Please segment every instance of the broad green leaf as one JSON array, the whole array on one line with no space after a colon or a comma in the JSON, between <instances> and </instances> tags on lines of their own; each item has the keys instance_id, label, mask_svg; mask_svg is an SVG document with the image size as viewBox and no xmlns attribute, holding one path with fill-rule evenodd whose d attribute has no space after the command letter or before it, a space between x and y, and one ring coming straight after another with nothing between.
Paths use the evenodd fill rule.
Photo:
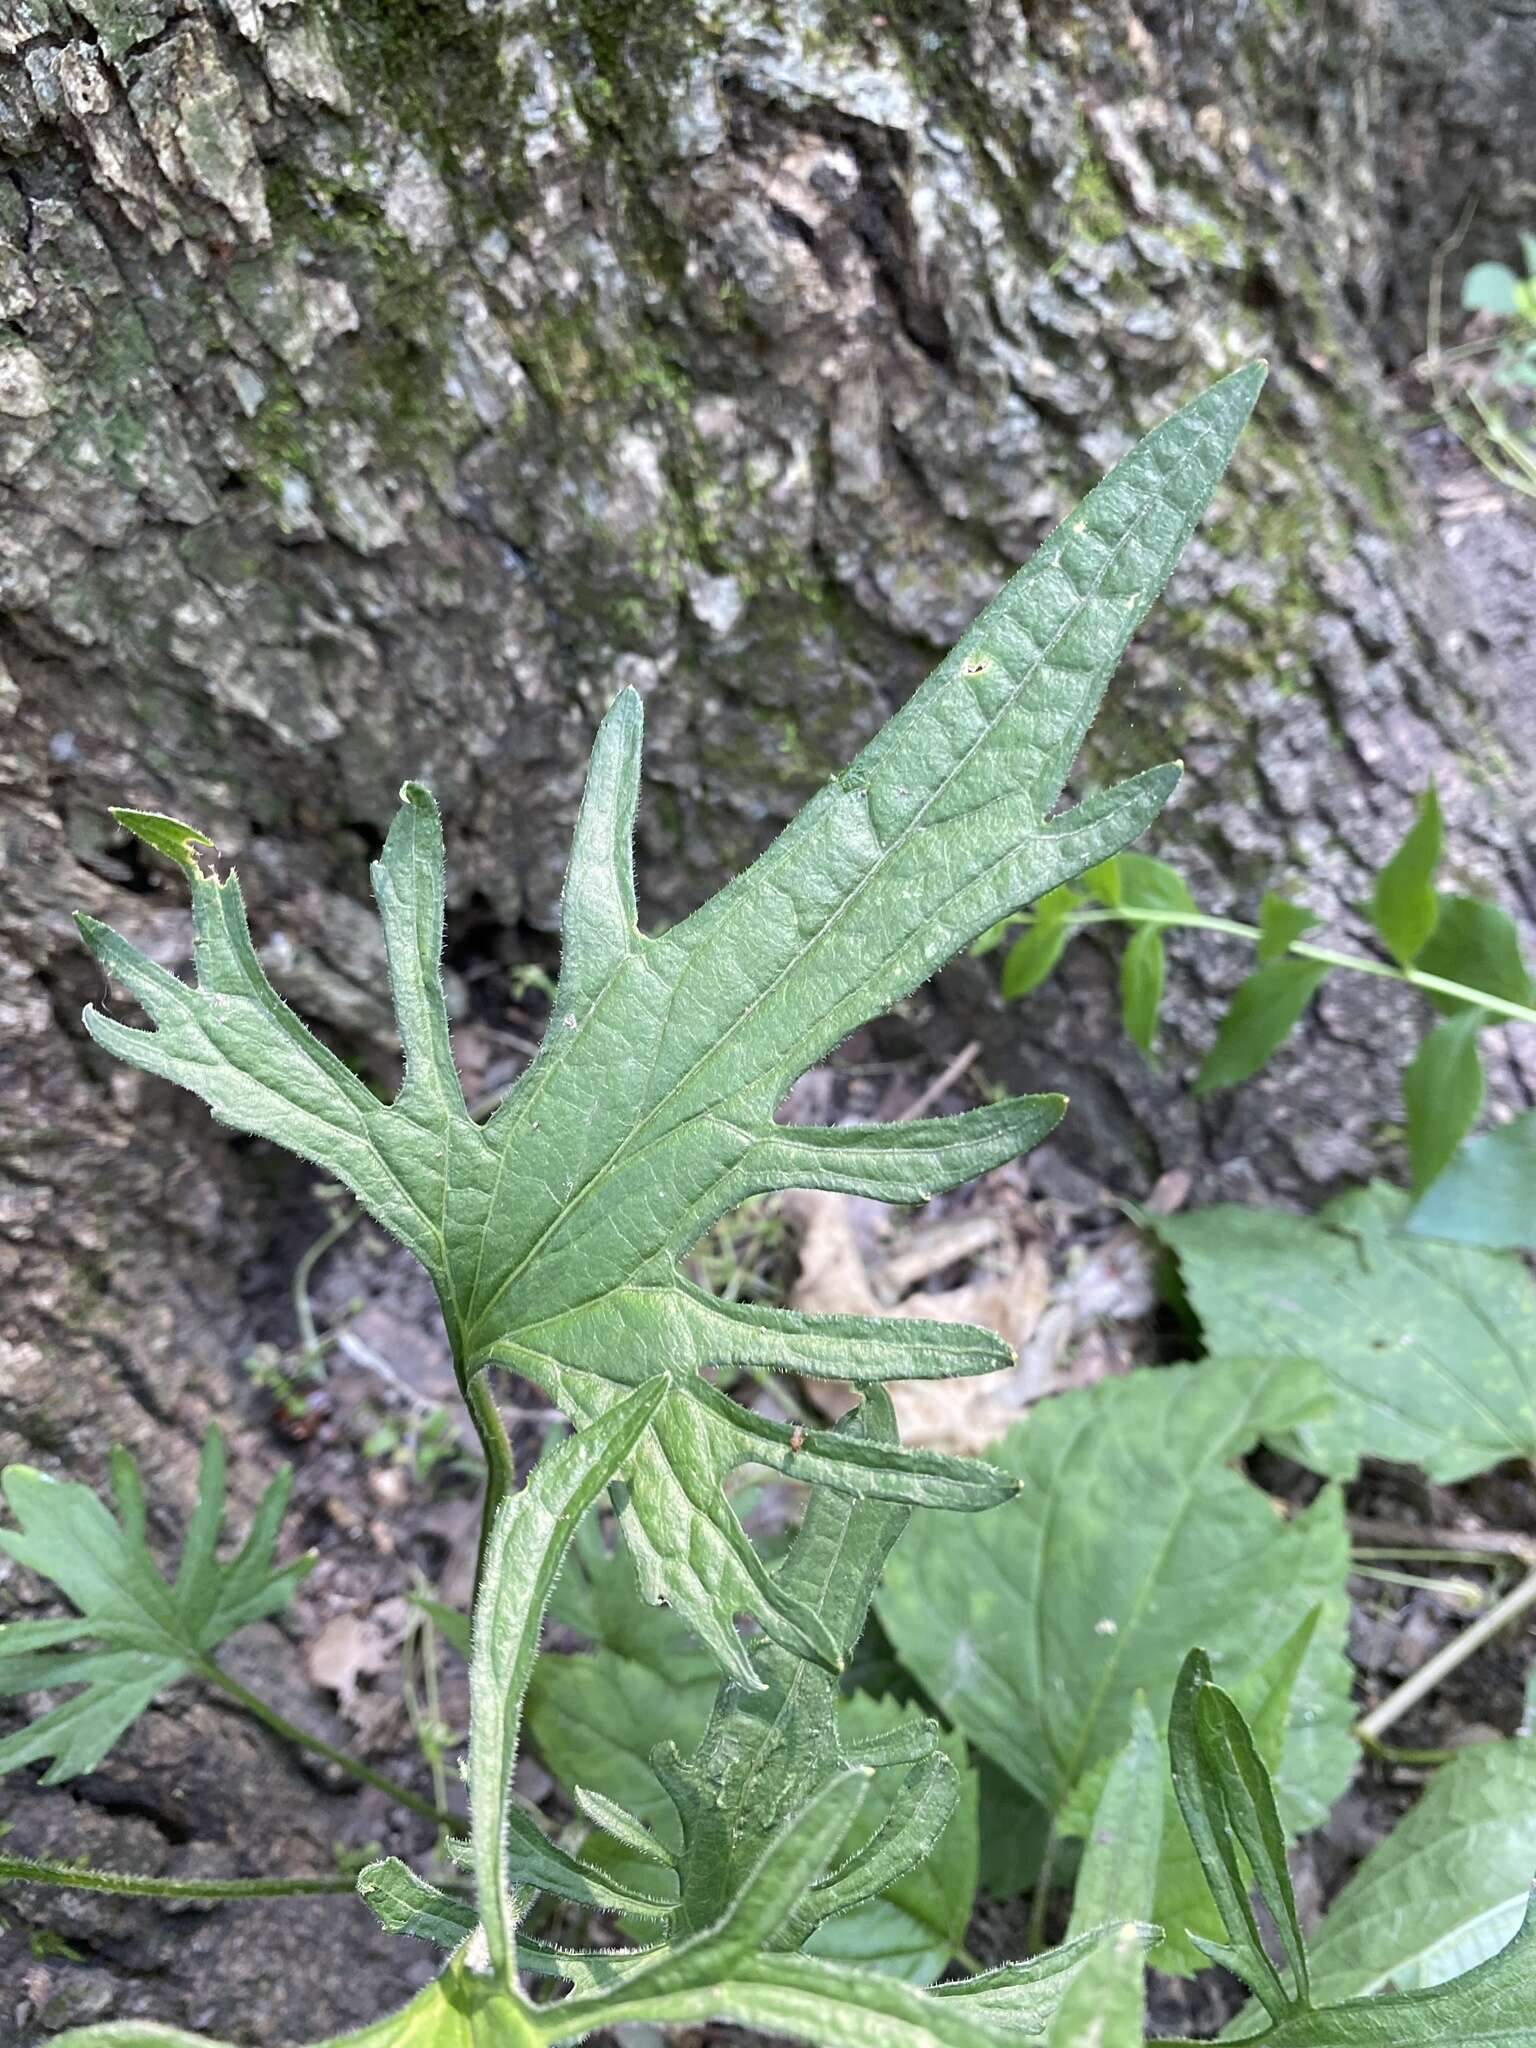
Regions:
<instances>
[{"instance_id":1,"label":"broad green leaf","mask_svg":"<svg viewBox=\"0 0 1536 2048\"><path fill-rule=\"evenodd\" d=\"M1421 1196L1437 1178L1475 1122L1483 1100L1484 1079L1478 1046L1478 1033L1490 1020L1487 1011L1467 1008L1439 1023L1426 1037L1404 1075L1403 1086L1413 1193Z\"/></svg>"},{"instance_id":2,"label":"broad green leaf","mask_svg":"<svg viewBox=\"0 0 1536 2048\"><path fill-rule=\"evenodd\" d=\"M1121 958L1120 977L1123 1023L1127 1033L1146 1055L1151 1055L1165 980L1165 950L1161 934L1154 926L1141 926L1132 932Z\"/></svg>"},{"instance_id":3,"label":"broad green leaf","mask_svg":"<svg viewBox=\"0 0 1536 2048\"><path fill-rule=\"evenodd\" d=\"M1197 1096L1242 1083L1260 1069L1278 1048L1302 1016L1329 971L1324 963L1286 956L1259 967L1239 985L1220 1024L1214 1044L1204 1060L1192 1088Z\"/></svg>"},{"instance_id":4,"label":"broad green leaf","mask_svg":"<svg viewBox=\"0 0 1536 2048\"><path fill-rule=\"evenodd\" d=\"M91 1490L20 1465L7 1467L0 1481L19 1530L0 1530L0 1548L53 1583L78 1612L69 1618L0 1624L0 1696L79 1685L72 1698L0 1741L0 1772L47 1757L54 1759L41 1782L52 1785L94 1769L120 1735L164 1688L206 1664L219 1644L246 1624L280 1611L314 1561L310 1555L278 1569L272 1561L291 1485L291 1471L284 1467L266 1490L238 1556L224 1564L214 1554L225 1513L225 1460L221 1433L210 1427L202 1447L198 1494L174 1584L164 1579L148 1548L144 1500L136 1467L126 1451L113 1449L110 1468L118 1519Z\"/></svg>"},{"instance_id":5,"label":"broad green leaf","mask_svg":"<svg viewBox=\"0 0 1536 2048\"><path fill-rule=\"evenodd\" d=\"M1519 1931L1536 1865L1536 1741L1528 1738L1472 1745L1435 1773L1415 1806L1371 1854L1334 1901L1312 1943L1314 1995L1323 2003L1335 2003L1389 1988L1406 1991L1444 1982L1494 1955Z\"/></svg>"},{"instance_id":6,"label":"broad green leaf","mask_svg":"<svg viewBox=\"0 0 1536 2048\"><path fill-rule=\"evenodd\" d=\"M1422 972L1461 984L1482 993L1529 1006L1536 1002L1536 992L1521 955L1518 933L1509 915L1496 906L1467 897L1450 895L1438 898L1439 914L1434 933L1413 964ZM1456 1015L1469 1007L1462 999L1433 993L1429 999L1446 1015Z\"/></svg>"},{"instance_id":7,"label":"broad green leaf","mask_svg":"<svg viewBox=\"0 0 1536 2048\"><path fill-rule=\"evenodd\" d=\"M998 1462L1025 1482L1016 1502L974 1526L920 1513L888 1564L876 1606L899 1655L950 1720L1040 1801L1058 1811L1090 1765L1116 1753L1128 1738L1136 1694L1143 1691L1162 1726L1186 1646L1202 1640L1228 1676L1252 1669L1320 1603L1333 1603L1338 1621L1345 1557L1318 1558L1304 1524L1282 1523L1264 1495L1230 1465L1263 1437L1317 1414L1325 1403L1321 1374L1304 1362L1224 1362L1219 1366L1142 1370L1042 1404L997 1446ZM1318 1672L1343 1660L1320 1633L1313 1654ZM1325 1518L1338 1519L1332 1497L1320 1504Z\"/></svg>"},{"instance_id":8,"label":"broad green leaf","mask_svg":"<svg viewBox=\"0 0 1536 2048\"><path fill-rule=\"evenodd\" d=\"M1138 1691L1162 1727L1183 1653L1192 1642L1208 1643L1229 1686L1263 1669L1272 1650L1322 1606L1323 1620L1308 1644L1286 1723L1286 1818L1292 1828L1315 1821L1348 1782L1353 1755L1348 1665L1342 1655L1348 1551L1340 1501L1331 1491L1289 1525L1279 1520L1266 1496L1229 1466L1258 1440L1316 1416L1325 1402L1321 1373L1303 1361L1223 1363L1140 1372L1044 1403L1005 1437L996 1455L1026 1483L1017 1502L972 1526L921 1513L890 1561L877 1605L899 1655L962 1734L1054 1813L1064 1813L1082 1781L1127 1742ZM1159 1875L1177 1867L1178 1839L1166 1829ZM1189 1967L1183 1951L1165 1949L1156 1960Z\"/></svg>"},{"instance_id":9,"label":"broad green leaf","mask_svg":"<svg viewBox=\"0 0 1536 2048\"><path fill-rule=\"evenodd\" d=\"M1080 879L1080 887L1084 894L1098 900L1107 907L1119 908L1123 900L1123 887L1121 877L1121 856L1116 856L1086 871Z\"/></svg>"},{"instance_id":10,"label":"broad green leaf","mask_svg":"<svg viewBox=\"0 0 1536 2048\"><path fill-rule=\"evenodd\" d=\"M1128 908L1155 910L1173 913L1195 912L1196 904L1182 876L1169 863L1131 850L1121 855L1117 862L1121 903Z\"/></svg>"},{"instance_id":11,"label":"broad green leaf","mask_svg":"<svg viewBox=\"0 0 1536 2048\"><path fill-rule=\"evenodd\" d=\"M1440 909L1433 882L1443 849L1443 825L1437 794L1432 783L1421 797L1415 819L1400 847L1377 877L1370 908L1373 923L1391 955L1403 968L1414 964L1435 931Z\"/></svg>"},{"instance_id":12,"label":"broad green leaf","mask_svg":"<svg viewBox=\"0 0 1536 2048\"><path fill-rule=\"evenodd\" d=\"M1016 1000L1032 992L1048 978L1060 959L1074 928L1068 923L1068 914L1078 899L1076 893L1063 887L1051 892L1037 903L1034 920L1006 954L1001 979L1001 992L1006 1000Z\"/></svg>"},{"instance_id":13,"label":"broad green leaf","mask_svg":"<svg viewBox=\"0 0 1536 2048\"><path fill-rule=\"evenodd\" d=\"M751 1666L734 1618L745 1610L795 1653L832 1656L826 1632L771 1579L724 1496L723 1480L747 1459L857 1494L977 1509L1004 1497L986 1465L781 1427L731 1401L702 1371L762 1366L864 1382L992 1370L1008 1356L981 1331L902 1319L811 1318L716 1300L685 1281L677 1262L716 1218L753 1195L802 1186L912 1202L994 1166L1036 1142L1061 1114L1059 1098L1013 1100L937 1121L877 1129L780 1127L773 1114L798 1075L1001 918L1117 852L1158 813L1178 771L1159 767L1058 814L1054 808L1116 661L1171 571L1219 479L1264 378L1257 364L1221 382L1146 437L1014 578L897 717L816 797L757 864L689 919L651 938L638 931L629 843L639 788L641 701L621 694L598 734L564 891L564 961L550 1027L539 1056L483 1128L469 1116L455 1072L439 975L444 889L441 832L431 796L411 783L374 873L407 1067L399 1096L385 1103L310 1035L267 983L251 944L238 884L191 866L198 985L190 987L89 918L80 929L105 968L150 1014L147 1032L88 1010L87 1028L112 1053L202 1095L222 1121L286 1146L341 1180L432 1275L464 1384L497 1364L529 1377L578 1424L588 1424L654 1371L667 1371L675 1389L625 1463L622 1514L647 1597L669 1601L728 1670L749 1681Z\"/></svg>"},{"instance_id":14,"label":"broad green leaf","mask_svg":"<svg viewBox=\"0 0 1536 2048\"><path fill-rule=\"evenodd\" d=\"M1251 2038L1269 2048L1475 2048L1536 2048L1536 1913L1528 1910L1521 1929L1502 1951L1463 1976L1432 1988L1309 2011L1295 2011L1270 2030Z\"/></svg>"},{"instance_id":15,"label":"broad green leaf","mask_svg":"<svg viewBox=\"0 0 1536 2048\"><path fill-rule=\"evenodd\" d=\"M1293 942L1320 921L1317 914L1273 892L1266 891L1262 899L1259 924L1260 936L1257 946L1257 955L1260 965L1266 965L1284 955Z\"/></svg>"},{"instance_id":16,"label":"broad green leaf","mask_svg":"<svg viewBox=\"0 0 1536 2048\"><path fill-rule=\"evenodd\" d=\"M1410 1234L1497 1250L1536 1250L1536 1111L1528 1111L1482 1136L1466 1141L1412 1209L1405 1226Z\"/></svg>"},{"instance_id":17,"label":"broad green leaf","mask_svg":"<svg viewBox=\"0 0 1536 2048\"><path fill-rule=\"evenodd\" d=\"M1281 1441L1313 1469L1341 1479L1352 1476L1362 1455L1419 1465L1434 1479L1451 1483L1508 1459L1536 1454L1536 1300L1529 1275L1519 1258L1402 1235L1409 1200L1377 1183L1337 1199L1313 1218L1230 1205L1154 1221L1155 1232L1179 1255L1186 1290L1214 1363L1225 1371L1224 1352L1267 1350L1277 1358L1313 1358L1320 1363L1336 1396L1331 1411L1281 1433Z\"/></svg>"},{"instance_id":18,"label":"broad green leaf","mask_svg":"<svg viewBox=\"0 0 1536 2048\"><path fill-rule=\"evenodd\" d=\"M529 1882L572 1896L544 1867L553 1856L570 1863L510 1802L522 1703L534 1662L545 1605L577 1526L667 1400L676 1398L674 1382L660 1372L606 1411L584 1430L542 1455L526 1486L503 1502L490 1533L477 1592L470 1671L469 1797L476 1900L493 1974L507 1984L515 1967L515 1926L520 1913L511 1893L514 1881ZM594 1904L615 1903L594 1881L584 1894Z\"/></svg>"},{"instance_id":19,"label":"broad green leaf","mask_svg":"<svg viewBox=\"0 0 1536 2048\"><path fill-rule=\"evenodd\" d=\"M1162 1841L1168 1767L1164 1744L1144 1698L1133 1702L1130 1738L1111 1763L1093 1813L1075 1884L1068 1938L1111 1923L1148 1922L1152 1917Z\"/></svg>"},{"instance_id":20,"label":"broad green leaf","mask_svg":"<svg viewBox=\"0 0 1536 2048\"><path fill-rule=\"evenodd\" d=\"M1143 2048L1144 1968L1142 1931L1129 1922L1118 1929L1089 1956L1048 2023L1045 2048Z\"/></svg>"},{"instance_id":21,"label":"broad green leaf","mask_svg":"<svg viewBox=\"0 0 1536 2048\"><path fill-rule=\"evenodd\" d=\"M1516 275L1508 265L1490 260L1472 265L1463 281L1461 301L1464 310L1486 312L1504 317L1514 315Z\"/></svg>"}]
</instances>

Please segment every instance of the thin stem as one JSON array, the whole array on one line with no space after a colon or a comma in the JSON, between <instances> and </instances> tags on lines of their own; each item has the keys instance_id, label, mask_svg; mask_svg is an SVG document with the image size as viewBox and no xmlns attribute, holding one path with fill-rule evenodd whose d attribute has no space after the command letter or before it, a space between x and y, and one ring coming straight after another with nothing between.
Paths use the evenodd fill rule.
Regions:
<instances>
[{"instance_id":1,"label":"thin stem","mask_svg":"<svg viewBox=\"0 0 1536 2048\"><path fill-rule=\"evenodd\" d=\"M502 1502L514 1489L515 1467L507 1431L490 1389L486 1371L482 1371L469 1380L465 1393L466 1403L485 1456L486 1478L476 1572L476 1593L479 1587L494 1523Z\"/></svg>"},{"instance_id":2,"label":"thin stem","mask_svg":"<svg viewBox=\"0 0 1536 2048\"><path fill-rule=\"evenodd\" d=\"M1372 1738L1365 1738L1362 1745L1370 1755L1389 1765L1416 1768L1436 1768L1454 1760L1462 1751L1446 1747L1438 1748L1408 1749L1394 1747ZM1477 1747L1475 1743L1464 1747Z\"/></svg>"},{"instance_id":3,"label":"thin stem","mask_svg":"<svg viewBox=\"0 0 1536 2048\"><path fill-rule=\"evenodd\" d=\"M349 1894L356 1891L355 1879L341 1874L247 1879L174 1880L91 1869L72 1865L0 1854L0 1882L23 1881L51 1886L131 1896L179 1899L227 1899L322 1894Z\"/></svg>"},{"instance_id":4,"label":"thin stem","mask_svg":"<svg viewBox=\"0 0 1536 2048\"><path fill-rule=\"evenodd\" d=\"M1361 1741L1368 1744L1378 1738L1420 1700L1487 1641L1536 1604L1536 1571L1531 1572L1478 1620L1439 1651L1357 1723L1355 1733Z\"/></svg>"},{"instance_id":5,"label":"thin stem","mask_svg":"<svg viewBox=\"0 0 1536 2048\"><path fill-rule=\"evenodd\" d=\"M1397 981L1426 993L1455 999L1516 1021L1536 1024L1536 1008L1439 976L1298 940L1285 949L1290 955L1332 967ZM1257 942L1263 935L1256 925L1198 912L1156 910L1124 906L1112 909L1072 911L1062 920L1074 929L1106 924L1152 925L1159 928L1204 930Z\"/></svg>"},{"instance_id":6,"label":"thin stem","mask_svg":"<svg viewBox=\"0 0 1536 2048\"><path fill-rule=\"evenodd\" d=\"M1045 1945L1045 1935L1052 1883L1060 1845L1060 1838L1053 1818L1048 1833L1032 1896L1026 1935L1026 1955L1033 1956L1041 1953Z\"/></svg>"},{"instance_id":7,"label":"thin stem","mask_svg":"<svg viewBox=\"0 0 1536 2048\"><path fill-rule=\"evenodd\" d=\"M292 1295L296 1319L300 1332L301 1352L307 1364L321 1356L323 1345L315 1323L309 1288L309 1282L316 1266L328 1250L353 1228L361 1212L353 1207L332 1220L326 1229L306 1250L295 1266L292 1284Z\"/></svg>"},{"instance_id":8,"label":"thin stem","mask_svg":"<svg viewBox=\"0 0 1536 2048\"><path fill-rule=\"evenodd\" d=\"M285 1740L321 1756L353 1776L377 1788L402 1805L442 1827L457 1827L463 1824L415 1792L290 1721L210 1660L203 1660L197 1667L200 1676L237 1702L247 1712Z\"/></svg>"}]
</instances>

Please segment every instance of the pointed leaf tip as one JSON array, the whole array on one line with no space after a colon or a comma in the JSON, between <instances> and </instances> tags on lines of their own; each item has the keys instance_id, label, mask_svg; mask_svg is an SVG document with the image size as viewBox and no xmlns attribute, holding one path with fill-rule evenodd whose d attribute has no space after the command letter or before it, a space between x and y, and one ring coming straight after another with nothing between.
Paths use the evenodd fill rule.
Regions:
<instances>
[{"instance_id":1,"label":"pointed leaf tip","mask_svg":"<svg viewBox=\"0 0 1536 2048\"><path fill-rule=\"evenodd\" d=\"M196 847L214 849L215 842L195 827L166 815L114 806L109 808L109 814L117 824L143 843L172 861L195 879L201 872L192 849Z\"/></svg>"}]
</instances>

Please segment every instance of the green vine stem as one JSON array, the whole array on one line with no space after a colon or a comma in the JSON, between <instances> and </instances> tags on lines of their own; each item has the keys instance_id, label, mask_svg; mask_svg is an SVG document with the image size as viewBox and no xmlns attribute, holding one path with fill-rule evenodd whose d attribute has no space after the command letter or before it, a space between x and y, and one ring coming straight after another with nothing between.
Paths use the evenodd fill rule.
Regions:
<instances>
[{"instance_id":1,"label":"green vine stem","mask_svg":"<svg viewBox=\"0 0 1536 2048\"><path fill-rule=\"evenodd\" d=\"M1536 1008L1429 973L1296 940L1284 949L1285 954L1332 967L1397 981L1429 995L1439 995L1482 1008L1492 1014L1523 1023L1536 1024ZM1149 925L1164 929L1203 930L1256 942L1264 936L1256 925L1204 913L1125 907L1068 911L1059 922L1070 930L1108 924Z\"/></svg>"},{"instance_id":2,"label":"green vine stem","mask_svg":"<svg viewBox=\"0 0 1536 2048\"><path fill-rule=\"evenodd\" d=\"M350 1894L356 1890L355 1879L341 1874L243 1879L174 1880L142 1875L104 1871L49 1861L10 1856L0 1853L0 1882L22 1881L56 1887L141 1897L210 1900L320 1894Z\"/></svg>"},{"instance_id":3,"label":"green vine stem","mask_svg":"<svg viewBox=\"0 0 1536 2048\"><path fill-rule=\"evenodd\" d=\"M377 1788L398 1803L440 1827L462 1829L463 1822L405 1786L291 1722L209 1659L196 1666L199 1675L225 1694L281 1738L325 1758L349 1774Z\"/></svg>"}]
</instances>

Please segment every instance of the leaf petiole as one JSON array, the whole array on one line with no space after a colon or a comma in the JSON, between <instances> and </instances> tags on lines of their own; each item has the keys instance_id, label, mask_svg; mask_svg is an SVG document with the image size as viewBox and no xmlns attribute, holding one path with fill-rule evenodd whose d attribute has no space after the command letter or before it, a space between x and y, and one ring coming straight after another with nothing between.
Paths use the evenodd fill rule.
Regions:
<instances>
[{"instance_id":1,"label":"leaf petiole","mask_svg":"<svg viewBox=\"0 0 1536 2048\"><path fill-rule=\"evenodd\" d=\"M195 1665L196 1673L285 1740L322 1757L440 1827L461 1828L463 1820L438 1808L429 1800L289 1720L208 1658Z\"/></svg>"}]
</instances>

